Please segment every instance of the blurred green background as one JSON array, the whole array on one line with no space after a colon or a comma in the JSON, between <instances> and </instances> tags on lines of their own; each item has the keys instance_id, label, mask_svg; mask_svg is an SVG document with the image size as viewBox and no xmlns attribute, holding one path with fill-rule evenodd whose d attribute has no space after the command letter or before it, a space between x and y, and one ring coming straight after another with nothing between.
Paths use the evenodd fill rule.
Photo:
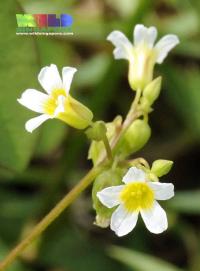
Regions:
<instances>
[{"instance_id":1,"label":"blurred green background","mask_svg":"<svg viewBox=\"0 0 200 271\"><path fill-rule=\"evenodd\" d=\"M55 120L47 122L31 135L24 130L24 122L35 114L19 105L16 100L26 88L42 89L36 79L41 67L53 63L57 64L60 69L64 66L76 66L79 71L74 78L71 93L93 110L96 119L110 121L118 114L125 115L134 96L127 83L127 61L114 61L112 54L113 46L106 40L106 36L113 30L117 29L125 32L131 40L134 24L143 23L148 26L153 25L157 27L160 36L169 33L177 34L181 42L162 65L156 65L155 76L162 75L164 82L161 95L150 118L153 133L150 141L137 156L143 156L150 162L159 158L175 160L175 165L170 174L162 180L175 183L176 193L175 198L163 204L167 210L169 221L169 230L160 235L154 235L148 232L141 221L132 233L123 238L118 238L108 229L104 230L92 225L95 216L92 206L90 189L56 220L33 246L13 265L7 270L14 271L78 271L82 270L107 271L129 270L138 271L200 271L200 176L199 172L200 148L200 0L84 0L80 1L70 0L8 0L0 2L0 170L0 260L4 257L8 252L77 182L91 166L91 162L87 160L87 151L89 144L86 138L81 132L74 130ZM74 19L73 30L74 36L60 36L46 37L16 36L16 13L70 13Z\"/></svg>"}]
</instances>

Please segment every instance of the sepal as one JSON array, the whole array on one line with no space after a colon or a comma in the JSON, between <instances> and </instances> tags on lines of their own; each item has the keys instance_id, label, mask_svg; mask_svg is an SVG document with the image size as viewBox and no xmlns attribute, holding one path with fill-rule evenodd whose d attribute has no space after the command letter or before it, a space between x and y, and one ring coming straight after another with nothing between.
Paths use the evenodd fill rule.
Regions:
<instances>
[{"instance_id":1,"label":"sepal","mask_svg":"<svg viewBox=\"0 0 200 271\"><path fill-rule=\"evenodd\" d=\"M90 109L69 95L64 104L64 108L62 112L59 112L56 117L57 118L65 122L69 125L77 129L84 129L88 127L90 125L93 118L93 114Z\"/></svg>"},{"instance_id":2,"label":"sepal","mask_svg":"<svg viewBox=\"0 0 200 271\"><path fill-rule=\"evenodd\" d=\"M104 228L109 226L110 222L110 218L115 208L108 208L103 205L99 200L96 193L107 187L114 186L122 184L121 180L124 173L124 170L117 168L115 169L110 169L106 171L105 171L98 176L94 182L93 186L92 191L93 209L94 208L96 212L96 219L95 224L99 226Z\"/></svg>"},{"instance_id":3,"label":"sepal","mask_svg":"<svg viewBox=\"0 0 200 271\"><path fill-rule=\"evenodd\" d=\"M102 121L97 121L93 123L86 131L87 132L85 132L88 138L88 139L96 141L101 141L103 140L105 136L107 131L106 124Z\"/></svg>"},{"instance_id":4,"label":"sepal","mask_svg":"<svg viewBox=\"0 0 200 271\"><path fill-rule=\"evenodd\" d=\"M88 159L91 159L93 162L94 166L98 164L98 162L100 162L103 152L105 152L105 148L103 142L99 141L99 142L93 140L90 146L88 154ZM117 116L112 122L108 123L106 123L106 128L107 130L106 135L109 141L110 143L118 131L120 126L121 126L122 121L122 117L121 116Z\"/></svg>"}]
</instances>

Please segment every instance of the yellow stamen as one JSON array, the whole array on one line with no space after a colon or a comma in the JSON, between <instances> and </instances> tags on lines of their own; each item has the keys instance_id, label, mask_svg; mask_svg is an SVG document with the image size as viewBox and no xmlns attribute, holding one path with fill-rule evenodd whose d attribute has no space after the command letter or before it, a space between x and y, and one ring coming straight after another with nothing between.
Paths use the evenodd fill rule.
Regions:
<instances>
[{"instance_id":1,"label":"yellow stamen","mask_svg":"<svg viewBox=\"0 0 200 271\"><path fill-rule=\"evenodd\" d=\"M44 110L46 114L50 115L54 115L54 113L58 105L58 97L61 96L65 96L66 98L66 93L64 89L57 89L53 90L49 96L48 100L45 102L44 106Z\"/></svg>"},{"instance_id":2,"label":"yellow stamen","mask_svg":"<svg viewBox=\"0 0 200 271\"><path fill-rule=\"evenodd\" d=\"M46 101L43 105L44 112L52 117L63 121L69 125L75 128L80 129L85 129L91 123L93 116L92 112L85 106L81 103L76 100L69 95L66 94L65 90L61 89L54 89Z\"/></svg>"},{"instance_id":3,"label":"yellow stamen","mask_svg":"<svg viewBox=\"0 0 200 271\"><path fill-rule=\"evenodd\" d=\"M120 194L120 198L124 205L126 209L130 212L137 211L141 209L148 209L152 207L154 199L154 193L152 189L144 182L145 183L139 182L135 182L133 183L127 184L121 192Z\"/></svg>"}]
</instances>

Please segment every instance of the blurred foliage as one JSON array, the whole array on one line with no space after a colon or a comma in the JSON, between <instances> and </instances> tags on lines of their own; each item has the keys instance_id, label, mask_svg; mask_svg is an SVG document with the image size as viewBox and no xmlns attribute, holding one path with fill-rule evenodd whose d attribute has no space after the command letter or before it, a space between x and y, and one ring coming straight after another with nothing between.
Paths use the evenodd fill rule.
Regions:
<instances>
[{"instance_id":1,"label":"blurred foliage","mask_svg":"<svg viewBox=\"0 0 200 271\"><path fill-rule=\"evenodd\" d=\"M159 158L175 160L175 165L167 180L172 180L176 188L176 197L165 204L169 214L169 230L160 236L152 235L145 230L144 225L139 225L135 231L123 239L116 238L111 231L100 229L93 225L94 215L92 208L90 193L81 196L47 231L36 246L32 256L23 254L21 264L17 263L11 267L9 271L29 271L34 270L63 271L93 270L176 271L181 270L200 271L200 193L199 189L200 127L200 0L84 0L80 1L70 0L9 0L0 2L0 28L1 32L0 49L0 74L1 78L0 109L0 257L1 260L11 247L19 241L28 225L41 219L78 180L91 165L86 161L88 141L81 133L70 129L58 121L49 121L31 135L24 130L24 122L34 114L17 104L16 100L27 87L42 90L37 81L37 74L42 66L54 63L60 66L77 66L79 71L75 76L72 86L72 95L78 98L93 110L96 120L103 118L107 123L119 114L125 115L129 107L134 94L129 88L127 81L127 63L123 61L114 61L112 54L112 45L106 41L107 34L114 29L124 31L132 40L132 30L135 23L157 26L160 36L169 33L175 33L180 37L181 43L166 60L162 66L157 65L155 76L162 75L164 83L161 95L151 116L152 138L141 154L151 162ZM73 29L74 35L69 37L20 37L15 34L16 24L15 13L71 13L74 19ZM114 244L119 247L109 248Z\"/></svg>"},{"instance_id":2,"label":"blurred foliage","mask_svg":"<svg viewBox=\"0 0 200 271\"><path fill-rule=\"evenodd\" d=\"M118 260L131 267L132 270L141 271L152 271L156 270L169 271L183 271L183 269L180 269L160 259L153 256L150 256L146 254L137 252L135 251L131 251L131 250L118 247L111 247L110 252L111 257L115 258Z\"/></svg>"}]
</instances>

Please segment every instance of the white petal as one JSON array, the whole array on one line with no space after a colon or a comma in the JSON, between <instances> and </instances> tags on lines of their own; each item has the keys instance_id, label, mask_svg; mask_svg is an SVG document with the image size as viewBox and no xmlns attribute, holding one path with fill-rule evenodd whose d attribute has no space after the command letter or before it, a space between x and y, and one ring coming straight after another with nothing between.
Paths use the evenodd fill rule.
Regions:
<instances>
[{"instance_id":1,"label":"white petal","mask_svg":"<svg viewBox=\"0 0 200 271\"><path fill-rule=\"evenodd\" d=\"M122 206L124 205L120 205L113 213L111 219L111 224L110 226L113 231L120 237L125 235L132 231L134 228L137 222L138 216L138 212L133 212L131 213L126 211L126 209Z\"/></svg>"},{"instance_id":2,"label":"white petal","mask_svg":"<svg viewBox=\"0 0 200 271\"><path fill-rule=\"evenodd\" d=\"M144 182L145 180L145 172L142 170L135 167L131 167L123 178L122 181L127 184L127 183L136 182Z\"/></svg>"},{"instance_id":3,"label":"white petal","mask_svg":"<svg viewBox=\"0 0 200 271\"><path fill-rule=\"evenodd\" d=\"M147 43L149 48L152 48L156 39L157 35L157 29L154 27L152 26L148 28L146 40Z\"/></svg>"},{"instance_id":4,"label":"white petal","mask_svg":"<svg viewBox=\"0 0 200 271\"><path fill-rule=\"evenodd\" d=\"M26 89L22 94L21 98L16 100L19 102L19 103L33 111L40 113L42 113L44 112L43 107L44 102L48 99L48 95L45 95L47 94L41 92L34 89Z\"/></svg>"},{"instance_id":5,"label":"white petal","mask_svg":"<svg viewBox=\"0 0 200 271\"><path fill-rule=\"evenodd\" d=\"M156 28L152 26L148 28L147 28L143 25L139 24L135 26L134 31L134 45L136 46L140 44L140 43L144 43L150 48L152 48L154 43L157 36L157 30Z\"/></svg>"},{"instance_id":6,"label":"white petal","mask_svg":"<svg viewBox=\"0 0 200 271\"><path fill-rule=\"evenodd\" d=\"M152 189L154 191L155 199L158 200L167 200L173 197L174 195L174 185L172 183L168 183L152 182L148 182L148 184Z\"/></svg>"},{"instance_id":7,"label":"white petal","mask_svg":"<svg viewBox=\"0 0 200 271\"><path fill-rule=\"evenodd\" d=\"M153 207L149 210L141 210L141 215L148 230L153 233L157 234L161 233L167 229L168 225L167 217L165 212L161 206L155 201Z\"/></svg>"},{"instance_id":8,"label":"white petal","mask_svg":"<svg viewBox=\"0 0 200 271\"><path fill-rule=\"evenodd\" d=\"M63 86L67 94L69 93L71 84L74 74L77 70L76 68L70 67L64 67L62 70Z\"/></svg>"},{"instance_id":9,"label":"white petal","mask_svg":"<svg viewBox=\"0 0 200 271\"><path fill-rule=\"evenodd\" d=\"M119 204L120 204L120 200L119 195L124 186L125 185L119 185L121 186L116 186L108 187L98 192L97 195L98 199L100 200L102 204L109 208L111 208Z\"/></svg>"},{"instance_id":10,"label":"white petal","mask_svg":"<svg viewBox=\"0 0 200 271\"><path fill-rule=\"evenodd\" d=\"M114 51L113 51L115 59L125 59L130 60L133 56L132 57L133 46L132 44L122 32L118 31L113 31L108 35L107 40L111 41L115 46L116 47Z\"/></svg>"},{"instance_id":11,"label":"white petal","mask_svg":"<svg viewBox=\"0 0 200 271\"><path fill-rule=\"evenodd\" d=\"M35 117L31 119L26 122L25 127L27 131L32 133L32 131L38 127L44 122L50 118L48 115L44 114L41 115L36 117Z\"/></svg>"},{"instance_id":12,"label":"white petal","mask_svg":"<svg viewBox=\"0 0 200 271\"><path fill-rule=\"evenodd\" d=\"M165 36L159 40L155 47L155 51L156 50L158 55L157 58L157 63L161 64L166 57L170 50L174 48L179 42L179 40L177 36L176 35L172 35L170 34Z\"/></svg>"},{"instance_id":13,"label":"white petal","mask_svg":"<svg viewBox=\"0 0 200 271\"><path fill-rule=\"evenodd\" d=\"M134 29L134 34L133 32L134 40L134 45L136 46L142 42L143 42L145 38L147 33L147 29L144 25L140 24L137 24Z\"/></svg>"},{"instance_id":14,"label":"white petal","mask_svg":"<svg viewBox=\"0 0 200 271\"><path fill-rule=\"evenodd\" d=\"M43 88L50 94L54 89L62 89L63 87L62 81L61 79L56 65L52 64L49 66L45 66L47 67L42 68L38 76L38 79Z\"/></svg>"}]
</instances>

